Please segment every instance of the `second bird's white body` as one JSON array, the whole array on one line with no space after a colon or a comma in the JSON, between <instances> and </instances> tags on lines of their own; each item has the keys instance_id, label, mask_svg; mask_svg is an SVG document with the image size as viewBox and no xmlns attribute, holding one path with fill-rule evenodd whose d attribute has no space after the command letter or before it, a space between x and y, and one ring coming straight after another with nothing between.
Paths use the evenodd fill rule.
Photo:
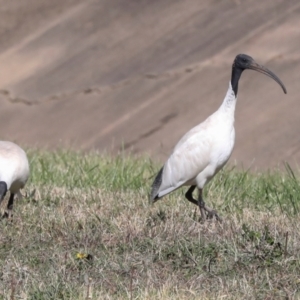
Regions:
<instances>
[{"instance_id":1,"label":"second bird's white body","mask_svg":"<svg viewBox=\"0 0 300 300\"><path fill-rule=\"evenodd\" d=\"M27 181L29 176L29 165L26 153L25 154L24 150L14 143L7 141L0 141L0 181L4 181L7 185L7 190L14 194L19 194L20 189L23 188Z\"/></svg>"},{"instance_id":2,"label":"second bird's white body","mask_svg":"<svg viewBox=\"0 0 300 300\"><path fill-rule=\"evenodd\" d=\"M226 163L230 157L234 146L235 137L234 120L234 115L237 98L229 82L229 87L223 103L216 112L211 115L203 122L193 128L184 135L177 144L168 160L165 163L162 176L162 181L157 194L158 198L162 197L180 187L186 185L195 185L201 190Z\"/></svg>"}]
</instances>

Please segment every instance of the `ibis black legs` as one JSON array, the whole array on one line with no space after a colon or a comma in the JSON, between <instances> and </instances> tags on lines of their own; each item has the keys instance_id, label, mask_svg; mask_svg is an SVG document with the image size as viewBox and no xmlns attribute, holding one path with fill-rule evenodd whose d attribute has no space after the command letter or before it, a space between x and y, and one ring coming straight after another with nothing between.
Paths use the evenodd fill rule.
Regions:
<instances>
[{"instance_id":1,"label":"ibis black legs","mask_svg":"<svg viewBox=\"0 0 300 300\"><path fill-rule=\"evenodd\" d=\"M4 217L8 217L8 218L12 217L12 213L14 198L15 194L11 193L10 192L10 196L7 206L7 211L4 215Z\"/></svg>"},{"instance_id":2,"label":"ibis black legs","mask_svg":"<svg viewBox=\"0 0 300 300\"><path fill-rule=\"evenodd\" d=\"M198 201L194 199L192 194L196 187L195 184L193 187L192 185L186 193L185 196L187 199L189 201L196 205L198 205Z\"/></svg>"},{"instance_id":3,"label":"ibis black legs","mask_svg":"<svg viewBox=\"0 0 300 300\"><path fill-rule=\"evenodd\" d=\"M198 206L200 210L202 220L204 221L204 220L213 218L215 216L217 220L221 222L222 221L215 210L211 209L206 206L204 201L202 197L202 189L199 189L199 192L198 201L194 199L192 194L196 187L195 185L194 185L189 188L185 195L187 199L187 200Z\"/></svg>"},{"instance_id":4,"label":"ibis black legs","mask_svg":"<svg viewBox=\"0 0 300 300\"><path fill-rule=\"evenodd\" d=\"M10 195L7 206L7 210L2 217L5 218L10 218L12 216L12 212L14 199L15 194L14 193L10 193ZM0 202L1 203L5 196L7 192L6 184L5 186L0 183Z\"/></svg>"}]
</instances>

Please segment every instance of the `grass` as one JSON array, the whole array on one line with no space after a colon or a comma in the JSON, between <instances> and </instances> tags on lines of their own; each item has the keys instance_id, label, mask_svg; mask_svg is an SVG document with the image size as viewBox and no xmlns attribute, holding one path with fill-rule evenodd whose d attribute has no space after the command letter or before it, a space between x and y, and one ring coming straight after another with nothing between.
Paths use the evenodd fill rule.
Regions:
<instances>
[{"instance_id":1,"label":"grass","mask_svg":"<svg viewBox=\"0 0 300 300\"><path fill-rule=\"evenodd\" d=\"M31 178L23 193L27 196L15 203L13 220L2 220L0 238L0 299L232 299L300 299L300 220L299 216L300 200L300 185L296 176L288 165L285 172L276 171L253 174L228 168L218 174L206 189L204 195L209 205L217 209L224 221L221 225L213 220L203 224L199 222L199 210L183 198L186 188L181 189L152 205L148 205L148 195L153 176L160 167L147 158L117 157L100 156L95 153L83 154L66 151L48 152L29 150L31 165Z\"/></svg>"}]
</instances>

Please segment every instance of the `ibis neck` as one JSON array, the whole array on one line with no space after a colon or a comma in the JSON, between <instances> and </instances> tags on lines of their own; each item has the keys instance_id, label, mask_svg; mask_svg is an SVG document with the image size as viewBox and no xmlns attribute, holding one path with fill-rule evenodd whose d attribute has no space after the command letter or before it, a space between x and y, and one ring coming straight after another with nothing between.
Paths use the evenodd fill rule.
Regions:
<instances>
[{"instance_id":1,"label":"ibis neck","mask_svg":"<svg viewBox=\"0 0 300 300\"><path fill-rule=\"evenodd\" d=\"M238 90L238 86L239 80L243 71L243 69L239 68L236 67L234 63L232 67L231 84L232 88L235 94L235 97L237 97Z\"/></svg>"},{"instance_id":2,"label":"ibis neck","mask_svg":"<svg viewBox=\"0 0 300 300\"><path fill-rule=\"evenodd\" d=\"M233 89L232 86L231 82L229 82L229 86L225 97L222 104L219 109L227 114L234 116L235 109L237 98Z\"/></svg>"},{"instance_id":3,"label":"ibis neck","mask_svg":"<svg viewBox=\"0 0 300 300\"><path fill-rule=\"evenodd\" d=\"M231 81L230 81L228 90L220 109L228 114L232 115L234 119L234 115L237 97L238 87L239 80L243 71L244 70L240 68L235 66L235 64L233 64L232 69Z\"/></svg>"}]
</instances>

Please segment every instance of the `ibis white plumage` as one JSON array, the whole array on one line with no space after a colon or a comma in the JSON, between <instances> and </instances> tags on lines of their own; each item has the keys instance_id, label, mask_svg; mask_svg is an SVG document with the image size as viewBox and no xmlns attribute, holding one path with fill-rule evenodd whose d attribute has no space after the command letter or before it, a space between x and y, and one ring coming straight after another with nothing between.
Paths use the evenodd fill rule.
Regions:
<instances>
[{"instance_id":1,"label":"ibis white plumage","mask_svg":"<svg viewBox=\"0 0 300 300\"><path fill-rule=\"evenodd\" d=\"M231 77L226 95L221 105L217 111L211 115L203 122L193 128L189 131L179 140L172 153L161 169L158 173L152 185L150 200L154 202L175 190L183 186L190 186L185 195L188 200L199 207L202 219L211 218L214 216L219 220L221 220L215 210L210 209L206 206L202 196L202 191L204 187L228 161L231 155L234 145L235 140L234 117L238 88L238 83L241 75L244 70L249 69L255 70L264 74L274 79L281 87L286 94L286 89L284 85L276 75L265 67L256 63L253 58L245 54L238 54L233 63ZM199 191L198 200L194 199L192 194L196 187Z\"/></svg>"},{"instance_id":2,"label":"ibis white plumage","mask_svg":"<svg viewBox=\"0 0 300 300\"><path fill-rule=\"evenodd\" d=\"M7 192L10 191L10 195L7 207L8 212L4 216L10 216L13 206L14 198L16 194L21 197L20 189L24 187L29 177L29 165L28 161L27 156L24 150L14 143L7 141L0 141L0 203L2 202Z\"/></svg>"}]
</instances>

